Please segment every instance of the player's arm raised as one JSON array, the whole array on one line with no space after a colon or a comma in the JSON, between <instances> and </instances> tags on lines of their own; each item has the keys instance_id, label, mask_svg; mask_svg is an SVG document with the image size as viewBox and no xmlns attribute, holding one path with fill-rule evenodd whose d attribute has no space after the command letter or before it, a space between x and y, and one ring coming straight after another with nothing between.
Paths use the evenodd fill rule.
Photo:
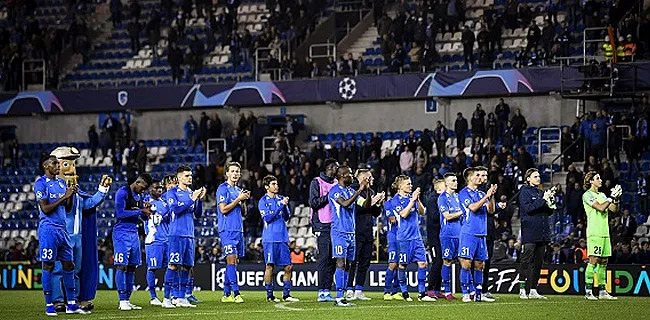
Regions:
<instances>
[{"instance_id":1,"label":"player's arm raised","mask_svg":"<svg viewBox=\"0 0 650 320\"><path fill-rule=\"evenodd\" d=\"M39 201L38 203L40 207L42 212L46 214L49 214L55 210L57 206L58 206L64 202L72 196L73 192L70 191L72 187L68 188L65 195L61 198L54 202L49 204L47 199L49 194L46 185L43 183L36 183L34 187L35 192Z\"/></svg>"},{"instance_id":2,"label":"player's arm raised","mask_svg":"<svg viewBox=\"0 0 650 320\"><path fill-rule=\"evenodd\" d=\"M367 185L367 181L362 181L360 184L359 188L350 198L346 199L342 197L338 197L335 201L340 205L346 208L347 208L354 204L356 200L364 189L365 189Z\"/></svg>"},{"instance_id":3,"label":"player's arm raised","mask_svg":"<svg viewBox=\"0 0 650 320\"><path fill-rule=\"evenodd\" d=\"M236 199L229 203L227 203L224 201L219 203L219 209L223 215L227 215L238 205L242 202L250 198L250 192L243 190L239 194ZM225 188L223 192L218 191L218 199L222 199L219 197L223 197L223 199L226 199L226 194ZM243 211L245 206L242 206L242 214L244 213Z\"/></svg>"},{"instance_id":4,"label":"player's arm raised","mask_svg":"<svg viewBox=\"0 0 650 320\"><path fill-rule=\"evenodd\" d=\"M116 193L115 198L116 218L120 219L124 219L134 217L138 217L142 214L148 216L147 212L149 212L148 209L139 209L131 210L126 208L126 203L127 193L125 189L121 189Z\"/></svg>"}]
</instances>

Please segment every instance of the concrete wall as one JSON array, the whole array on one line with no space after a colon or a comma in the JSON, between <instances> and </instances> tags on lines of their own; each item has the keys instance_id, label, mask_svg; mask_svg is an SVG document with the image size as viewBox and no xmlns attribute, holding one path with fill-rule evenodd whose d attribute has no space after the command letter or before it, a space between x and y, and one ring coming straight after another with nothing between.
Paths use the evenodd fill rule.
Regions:
<instances>
[{"instance_id":1,"label":"concrete wall","mask_svg":"<svg viewBox=\"0 0 650 320\"><path fill-rule=\"evenodd\" d=\"M424 100L385 102L359 103L344 104L340 109L327 105L292 106L287 108L288 114L306 114L308 131L316 133L329 132L389 131L415 129L433 128L439 119L449 128L453 128L457 112L462 112L466 118L470 117L477 103L481 103L486 112L492 112L499 98L480 99L439 99L439 112L430 114L425 113ZM20 142L59 142L86 141L88 127L99 122L96 114L77 114L75 115L51 115L46 118L42 116L14 117L0 117L0 125L16 125ZM182 127L190 113L198 120L200 113L205 110L209 115L217 111L228 133L239 118L239 113L233 109L199 109L194 110L144 112L140 115L132 115L132 127L136 128L137 139L174 139L183 137ZM520 107L530 126L557 125L571 125L575 116L576 100L563 100L550 95L536 97L518 97L505 99L512 109ZM258 107L238 110L245 113L251 110L259 117L280 114L280 107Z\"/></svg>"}]
</instances>

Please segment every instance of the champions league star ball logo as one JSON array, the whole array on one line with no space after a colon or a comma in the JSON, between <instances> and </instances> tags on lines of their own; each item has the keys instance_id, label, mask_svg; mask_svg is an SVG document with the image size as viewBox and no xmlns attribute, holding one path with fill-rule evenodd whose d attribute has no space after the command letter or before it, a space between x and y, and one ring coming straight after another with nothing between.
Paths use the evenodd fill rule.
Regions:
<instances>
[{"instance_id":1,"label":"champions league star ball logo","mask_svg":"<svg viewBox=\"0 0 650 320\"><path fill-rule=\"evenodd\" d=\"M348 77L345 78L339 82L339 92L341 97L346 100L349 100L353 98L357 91L356 82L352 79Z\"/></svg>"}]
</instances>

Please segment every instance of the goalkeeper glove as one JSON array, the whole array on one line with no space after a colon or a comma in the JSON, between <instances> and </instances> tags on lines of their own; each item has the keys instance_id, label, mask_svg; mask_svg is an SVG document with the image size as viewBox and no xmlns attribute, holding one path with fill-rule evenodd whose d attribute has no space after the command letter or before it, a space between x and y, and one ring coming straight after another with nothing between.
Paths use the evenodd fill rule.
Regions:
<instances>
[{"instance_id":1,"label":"goalkeeper glove","mask_svg":"<svg viewBox=\"0 0 650 320\"><path fill-rule=\"evenodd\" d=\"M620 185L616 185L615 187L611 189L611 196L614 200L618 200L621 197L622 193L622 188Z\"/></svg>"}]
</instances>

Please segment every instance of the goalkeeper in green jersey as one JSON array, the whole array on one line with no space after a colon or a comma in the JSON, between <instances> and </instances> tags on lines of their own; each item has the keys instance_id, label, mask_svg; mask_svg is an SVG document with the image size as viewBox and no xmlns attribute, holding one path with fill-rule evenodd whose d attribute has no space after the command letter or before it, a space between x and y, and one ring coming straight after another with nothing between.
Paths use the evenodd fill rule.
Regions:
<instances>
[{"instance_id":1,"label":"goalkeeper in green jersey","mask_svg":"<svg viewBox=\"0 0 650 320\"><path fill-rule=\"evenodd\" d=\"M611 248L608 219L608 213L611 211L613 213L617 212L619 207L619 200L622 193L621 185L617 185L611 190L609 198L603 193L598 191L602 184L601 176L596 171L589 171L584 178L584 183L588 190L583 194L582 199L587 217L587 247L589 259L585 273L586 291L585 299L590 300L616 300L617 298L610 295L606 290L606 267L608 262L608 258L611 254ZM594 272L596 272L599 286L599 294L597 298L592 291L594 279Z\"/></svg>"}]
</instances>

